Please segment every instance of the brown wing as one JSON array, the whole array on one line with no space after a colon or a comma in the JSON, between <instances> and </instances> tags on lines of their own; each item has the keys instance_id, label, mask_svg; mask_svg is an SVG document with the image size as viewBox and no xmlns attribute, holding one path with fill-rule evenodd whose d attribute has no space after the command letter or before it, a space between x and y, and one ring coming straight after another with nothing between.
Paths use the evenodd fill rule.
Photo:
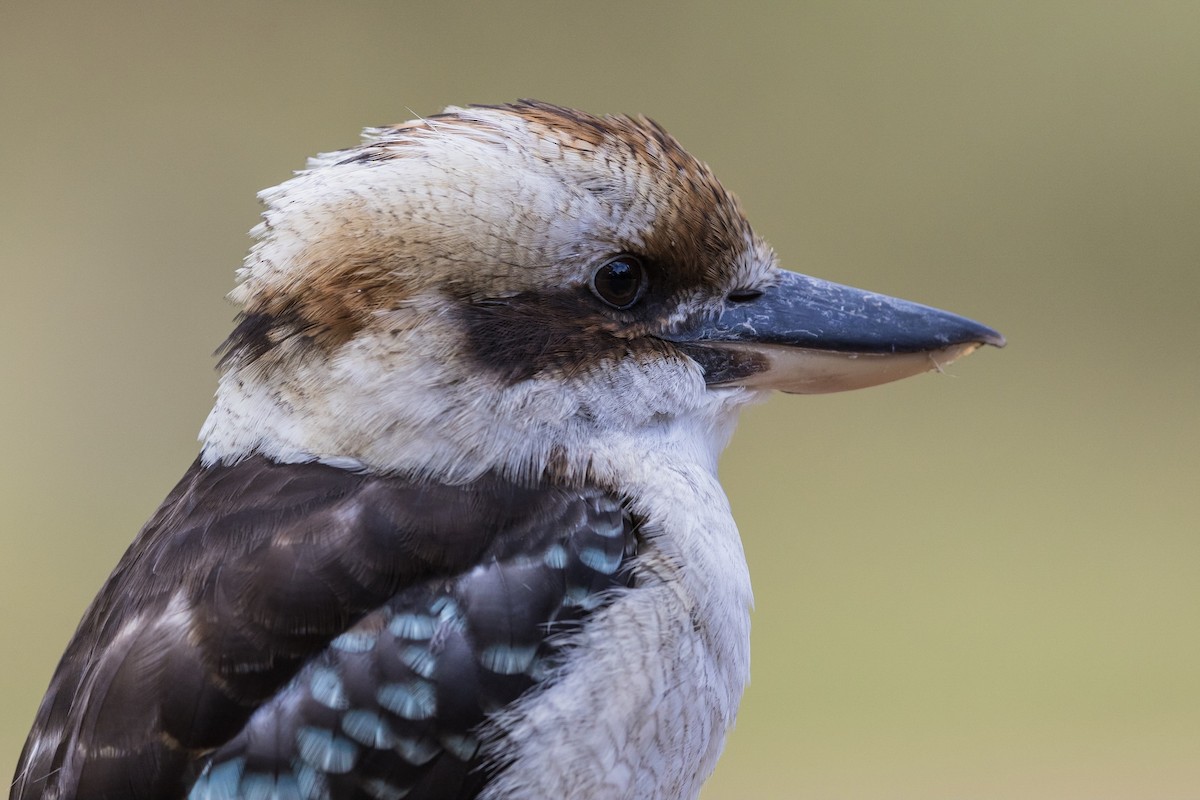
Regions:
<instances>
[{"instance_id":1,"label":"brown wing","mask_svg":"<svg viewBox=\"0 0 1200 800\"><path fill-rule=\"evenodd\" d=\"M596 491L522 487L491 477L460 487L356 473L321 464L278 464L257 456L231 466L193 466L135 540L83 619L53 678L21 757L11 796L15 800L85 798L183 798L201 774L194 797L249 792L255 776L313 772L304 759L330 757L309 743L344 735L365 717L322 713L331 677L367 711L399 725L412 710L393 692L380 701L372 679L404 684L388 664L424 645L427 659L441 656L453 630L468 632L456 642L469 659L442 657L437 690L442 711L422 719L420 733L455 758L393 761L403 748L377 748L352 765L377 778L400 771L405 782L424 781L426 797L471 796L481 782L461 777L477 770L476 754L457 747L488 710L514 699L538 678L529 668L513 679L514 652L523 659L531 646L543 662L555 621L577 620L590 604L577 601L629 580L618 568L632 548L633 527L616 500ZM462 616L440 619L450 627L423 643L386 636L366 650L329 645L335 637L396 627L402 635L413 631L395 620L428 615L432 603L457 603ZM335 775L328 797L365 797L364 783ZM537 590L513 593L509 587L517 574ZM403 675L420 680L425 661ZM262 748L263 736L275 736L273 748ZM459 776L430 779L435 770ZM459 794L439 793L457 782Z\"/></svg>"}]
</instances>

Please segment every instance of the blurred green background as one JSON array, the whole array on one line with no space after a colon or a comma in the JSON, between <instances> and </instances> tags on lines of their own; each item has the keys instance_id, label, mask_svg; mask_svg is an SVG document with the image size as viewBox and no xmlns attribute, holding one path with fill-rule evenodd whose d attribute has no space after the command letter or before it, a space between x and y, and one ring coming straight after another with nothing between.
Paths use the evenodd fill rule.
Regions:
<instances>
[{"instance_id":1,"label":"blurred green background","mask_svg":"<svg viewBox=\"0 0 1200 800\"><path fill-rule=\"evenodd\" d=\"M1200 798L1200 257L1200 4L1048 2L433 3L343 2L66 3L7 0L0 5L0 408L5 454L0 467L0 774L7 780L50 674L81 613L139 527L191 461L215 384L211 353L231 326L228 292L257 214L255 191L282 181L311 154L356 143L360 128L434 112L446 104L536 97L597 112L643 112L659 120L742 197L752 219L793 269L952 309L998 327L1012 342L930 376L848 395L778 398L749 412L721 467L756 580L753 684L705 800L741 798Z\"/></svg>"}]
</instances>

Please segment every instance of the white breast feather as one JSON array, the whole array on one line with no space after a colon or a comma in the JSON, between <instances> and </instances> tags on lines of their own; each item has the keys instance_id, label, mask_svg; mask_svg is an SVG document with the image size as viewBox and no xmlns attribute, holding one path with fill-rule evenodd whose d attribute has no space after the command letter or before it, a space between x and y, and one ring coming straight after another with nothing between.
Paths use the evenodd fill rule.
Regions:
<instances>
[{"instance_id":1,"label":"white breast feather","mask_svg":"<svg viewBox=\"0 0 1200 800\"><path fill-rule=\"evenodd\" d=\"M632 449L608 451L609 466L623 473L622 488L633 501L633 512L646 521L650 546L639 562L639 587L622 593L614 603L590 619L558 681L544 692L531 694L499 719L505 758L513 763L483 795L486 800L579 797L594 800L695 798L716 764L749 676L749 631L752 594L741 541L709 456L682 457L680 442L648 438Z\"/></svg>"}]
</instances>

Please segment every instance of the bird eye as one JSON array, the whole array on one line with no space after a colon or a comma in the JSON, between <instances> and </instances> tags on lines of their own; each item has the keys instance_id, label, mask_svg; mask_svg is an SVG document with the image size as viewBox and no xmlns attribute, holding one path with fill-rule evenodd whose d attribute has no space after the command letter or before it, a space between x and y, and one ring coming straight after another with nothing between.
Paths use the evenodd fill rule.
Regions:
<instances>
[{"instance_id":1,"label":"bird eye","mask_svg":"<svg viewBox=\"0 0 1200 800\"><path fill-rule=\"evenodd\" d=\"M630 256L621 256L608 262L595 273L592 280L592 291L602 300L615 308L623 310L632 306L640 299L645 287L645 273L641 263L637 258Z\"/></svg>"}]
</instances>

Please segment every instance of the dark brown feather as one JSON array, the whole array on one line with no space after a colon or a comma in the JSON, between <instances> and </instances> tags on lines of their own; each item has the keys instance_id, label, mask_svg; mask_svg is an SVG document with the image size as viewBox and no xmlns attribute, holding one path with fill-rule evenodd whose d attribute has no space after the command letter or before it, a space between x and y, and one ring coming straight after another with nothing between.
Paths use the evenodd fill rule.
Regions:
<instances>
[{"instance_id":1,"label":"dark brown feather","mask_svg":"<svg viewBox=\"0 0 1200 800\"><path fill-rule=\"evenodd\" d=\"M445 585L469 594L485 584L453 582L480 563L521 564L527 547L536 559L560 538L582 535L621 507L595 490L519 486L491 476L456 488L398 477L361 474L317 463L280 465L257 455L234 465L205 468L197 460L133 543L83 619L54 676L20 760L11 797L15 800L83 798L182 798L211 755L242 733L254 710L268 703L314 659L324 659L354 678L354 659L326 653L330 640L355 626L404 612L405 603L425 602ZM526 678L506 689L492 678L467 701L468 713L454 724L460 730L480 722L483 696L508 703L533 683ZM516 604L514 613L539 615L562 600L564 578ZM479 601L467 622L488 618L489 602ZM598 591L619 580L604 573L587 590ZM619 546L632 542L632 524L625 520ZM486 643L493 634L475 631L468 643ZM572 512L589 497L591 513ZM275 756L284 760L296 756L283 747ZM510 624L503 614L489 626ZM356 796L341 790L334 797Z\"/></svg>"}]
</instances>

